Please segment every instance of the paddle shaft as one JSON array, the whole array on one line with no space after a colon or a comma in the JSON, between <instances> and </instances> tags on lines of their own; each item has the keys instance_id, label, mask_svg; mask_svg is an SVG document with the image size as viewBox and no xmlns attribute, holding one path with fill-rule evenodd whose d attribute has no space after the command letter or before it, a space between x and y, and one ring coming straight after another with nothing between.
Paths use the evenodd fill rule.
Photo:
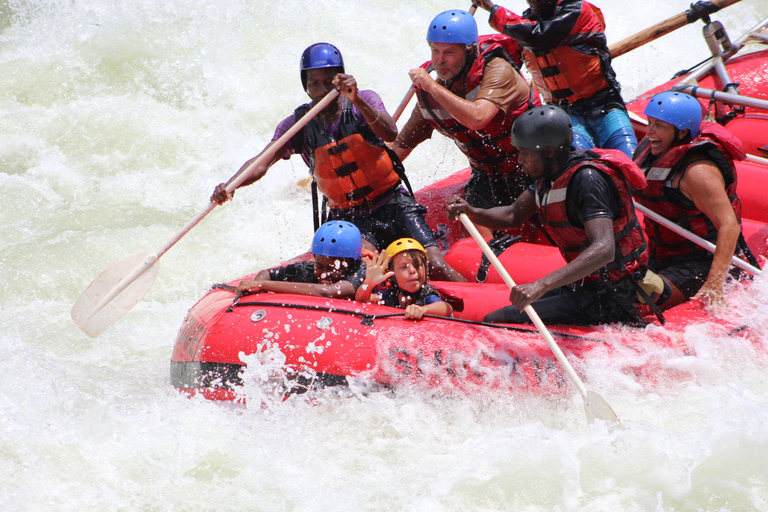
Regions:
<instances>
[{"instance_id":1,"label":"paddle shaft","mask_svg":"<svg viewBox=\"0 0 768 512\"><path fill-rule=\"evenodd\" d=\"M234 179L227 185L226 189L229 194L235 191L249 176L253 170L266 162L269 162L282 147L300 130L321 111L334 101L339 93L335 89L330 92L279 138L246 168L236 174ZM209 213L218 205L215 203L211 202L199 213L170 241L159 251L156 254L158 259L166 252Z\"/></svg>"},{"instance_id":2,"label":"paddle shaft","mask_svg":"<svg viewBox=\"0 0 768 512\"><path fill-rule=\"evenodd\" d=\"M695 243L701 247L713 253L715 252L716 246L710 242L700 237L663 217L644 206L636 202L634 202L635 208L658 223L664 226L683 237ZM731 259L732 264L753 275L761 275L761 270L755 267L735 256Z\"/></svg>"},{"instance_id":3,"label":"paddle shaft","mask_svg":"<svg viewBox=\"0 0 768 512\"><path fill-rule=\"evenodd\" d=\"M686 11L667 19L610 46L609 49L613 59L648 43L680 28L690 23ZM721 9L742 1L740 0L711 0L711 3Z\"/></svg>"},{"instance_id":4,"label":"paddle shaft","mask_svg":"<svg viewBox=\"0 0 768 512\"><path fill-rule=\"evenodd\" d=\"M96 314L150 268L173 246L218 205L212 201L192 219L166 244L156 253L147 257L142 263L136 267L117 284L99 303L94 309L91 316ZM239 185L245 181L253 170L264 163L270 161L283 145L338 96L338 91L334 89L330 92L277 140L245 169L237 174L233 180L227 185L226 190L231 194Z\"/></svg>"},{"instance_id":5,"label":"paddle shaft","mask_svg":"<svg viewBox=\"0 0 768 512\"><path fill-rule=\"evenodd\" d=\"M588 399L587 390L583 383L553 338L551 334L532 306L528 305L523 309L537 328L549 347L564 369L567 375L586 402ZM462 213L458 216L461 222L480 247L482 251L494 267L510 289L516 286L515 282L506 270L467 215Z\"/></svg>"}]
</instances>

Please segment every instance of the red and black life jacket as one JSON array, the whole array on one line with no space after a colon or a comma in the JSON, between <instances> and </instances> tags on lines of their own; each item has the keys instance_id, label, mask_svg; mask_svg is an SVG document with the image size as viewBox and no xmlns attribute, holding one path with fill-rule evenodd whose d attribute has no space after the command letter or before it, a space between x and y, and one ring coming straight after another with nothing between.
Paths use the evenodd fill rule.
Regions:
<instances>
[{"instance_id":1,"label":"red and black life jacket","mask_svg":"<svg viewBox=\"0 0 768 512\"><path fill-rule=\"evenodd\" d=\"M709 218L690 201L685 202L670 200L665 190L671 188L672 179L679 170L679 164L688 152L696 148L717 166L725 180L725 188L737 218L741 223L741 202L736 192L737 184L737 172L733 161L745 159L742 143L730 131L715 123L704 122L701 126L701 133L689 143L675 146L657 160L651 162L644 171L648 185L643 189L635 190L635 196L638 202L676 224L713 243L717 241L717 230ZM707 254L706 250L650 219L645 219L645 229L649 239L650 254L657 261L696 253ZM634 161L643 166L650 156L651 148L647 136L639 146Z\"/></svg>"},{"instance_id":2,"label":"red and black life jacket","mask_svg":"<svg viewBox=\"0 0 768 512\"><path fill-rule=\"evenodd\" d=\"M557 103L566 102L572 105L580 100L584 100L609 87L618 88L618 83L613 84L605 69L610 67L610 56L607 49L581 42L577 44L545 49L524 48L523 55L525 64L532 77L534 85L547 103ZM582 2L581 14L571 33L585 35L604 32L605 28L604 18L599 8L586 2Z\"/></svg>"},{"instance_id":3,"label":"red and black life jacket","mask_svg":"<svg viewBox=\"0 0 768 512\"><path fill-rule=\"evenodd\" d=\"M580 159L571 165L556 179L547 193L539 193L544 181L537 184L536 202L539 218L547 234L557 246L567 263L572 261L590 245L585 229L572 225L567 216L566 200L569 183L574 173L586 166L596 168L610 177L619 193L621 201L620 213L613 221L613 230L616 249L614 260L605 267L588 276L585 280L595 280L606 274L609 281L613 283L627 276L633 277L635 271L647 266L648 254L645 237L636 217L632 201L630 185L634 188L645 186L645 178L641 170L621 151L596 148L586 152L586 158Z\"/></svg>"},{"instance_id":4,"label":"red and black life jacket","mask_svg":"<svg viewBox=\"0 0 768 512\"><path fill-rule=\"evenodd\" d=\"M351 102L343 97L340 125L333 135L326 133L315 119L311 120L297 136L303 137L310 151L310 171L320 191L325 197L331 209L348 209L371 203L396 187L404 176L402 165L397 157L369 127L361 127L353 112ZM306 104L295 110L295 120L301 119L312 105ZM293 144L298 148L303 146Z\"/></svg>"},{"instance_id":5,"label":"red and black life jacket","mask_svg":"<svg viewBox=\"0 0 768 512\"><path fill-rule=\"evenodd\" d=\"M419 89L417 97L423 116L435 130L454 140L456 144L468 158L473 169L481 170L493 175L506 176L518 171L517 150L511 143L511 128L516 118L529 108L540 105L540 99L529 91L528 99L516 108L505 112L500 110L492 120L481 130L471 130L455 120L447 110L425 91ZM463 76L451 85L450 91L462 98L472 101L480 90L485 67L493 58L503 58L519 71L520 48L515 40L500 34L479 36L478 55Z\"/></svg>"}]
</instances>

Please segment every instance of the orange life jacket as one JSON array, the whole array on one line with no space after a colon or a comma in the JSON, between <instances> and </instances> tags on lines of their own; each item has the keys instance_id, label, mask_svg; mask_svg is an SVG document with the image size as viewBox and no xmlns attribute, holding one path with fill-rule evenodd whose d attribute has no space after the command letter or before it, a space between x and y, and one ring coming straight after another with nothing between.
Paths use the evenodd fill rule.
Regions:
<instances>
[{"instance_id":1,"label":"orange life jacket","mask_svg":"<svg viewBox=\"0 0 768 512\"><path fill-rule=\"evenodd\" d=\"M603 172L611 178L620 195L621 203L620 213L613 221L613 231L616 248L614 260L602 269L588 276L585 280L597 280L607 272L609 282L615 282L628 275L633 276L635 270L647 266L648 258L647 246L644 234L636 217L632 201L630 185L634 188L645 186L645 178L641 170L621 151L596 148L586 152L586 158L576 161L556 179L547 193L539 194L543 181L538 182L536 196L537 212L547 234L557 246L566 261L571 262L590 245L585 229L571 224L567 216L566 200L568 185L575 172L586 166L594 167Z\"/></svg>"},{"instance_id":2,"label":"orange life jacket","mask_svg":"<svg viewBox=\"0 0 768 512\"><path fill-rule=\"evenodd\" d=\"M310 169L318 188L327 199L329 207L335 209L348 209L371 203L393 189L401 182L402 165L397 158L368 126L362 129L352 110L352 103L345 97L342 104L341 120L339 127L334 134L326 134L314 118L303 129L305 141L310 150ZM302 105L295 114L297 120L307 112L309 105Z\"/></svg>"},{"instance_id":3,"label":"orange life jacket","mask_svg":"<svg viewBox=\"0 0 768 512\"><path fill-rule=\"evenodd\" d=\"M603 68L603 61L610 59L605 49L582 43L571 46L562 46L550 49L538 49L524 48L523 56L526 67L531 74L535 88L542 94L545 102L565 102L573 104L580 100L590 98L599 92L613 85L608 79ZM582 2L582 15L573 30L581 34L585 33L604 32L605 28L604 18L600 9L586 2Z\"/></svg>"}]
</instances>

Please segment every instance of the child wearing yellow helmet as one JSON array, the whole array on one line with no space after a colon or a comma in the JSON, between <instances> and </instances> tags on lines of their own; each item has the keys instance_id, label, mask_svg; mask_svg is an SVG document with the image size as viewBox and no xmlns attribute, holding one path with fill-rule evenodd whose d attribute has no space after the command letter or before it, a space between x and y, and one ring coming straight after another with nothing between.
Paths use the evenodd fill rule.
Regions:
<instances>
[{"instance_id":1,"label":"child wearing yellow helmet","mask_svg":"<svg viewBox=\"0 0 768 512\"><path fill-rule=\"evenodd\" d=\"M452 312L452 306L443 300L435 288L428 283L427 276L428 262L426 252L421 244L414 239L402 238L389 245L385 251L372 257L364 257L366 264L366 278L356 292L356 300L360 302L374 302L388 306L405 309L405 319L421 320L425 314L444 316L449 316ZM392 282L392 287L373 294L374 288L388 279Z\"/></svg>"}]
</instances>

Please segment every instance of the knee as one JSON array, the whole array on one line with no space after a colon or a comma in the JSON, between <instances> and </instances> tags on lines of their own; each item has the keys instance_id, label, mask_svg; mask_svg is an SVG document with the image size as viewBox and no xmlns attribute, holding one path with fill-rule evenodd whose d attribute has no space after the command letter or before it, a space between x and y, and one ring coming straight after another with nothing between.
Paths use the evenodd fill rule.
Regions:
<instances>
[{"instance_id":1,"label":"knee","mask_svg":"<svg viewBox=\"0 0 768 512\"><path fill-rule=\"evenodd\" d=\"M503 309L499 309L487 314L483 319L483 322L488 323L506 323L506 317Z\"/></svg>"},{"instance_id":2,"label":"knee","mask_svg":"<svg viewBox=\"0 0 768 512\"><path fill-rule=\"evenodd\" d=\"M614 149L619 150L626 154L631 159L637 146L637 141L633 131L628 133L623 128L613 133L604 144L603 147L607 149Z\"/></svg>"}]
</instances>

